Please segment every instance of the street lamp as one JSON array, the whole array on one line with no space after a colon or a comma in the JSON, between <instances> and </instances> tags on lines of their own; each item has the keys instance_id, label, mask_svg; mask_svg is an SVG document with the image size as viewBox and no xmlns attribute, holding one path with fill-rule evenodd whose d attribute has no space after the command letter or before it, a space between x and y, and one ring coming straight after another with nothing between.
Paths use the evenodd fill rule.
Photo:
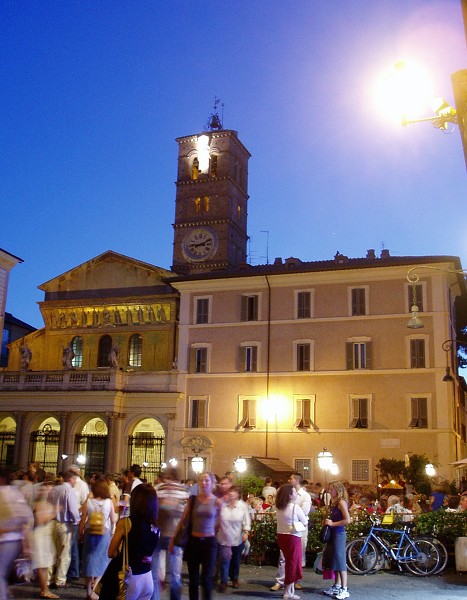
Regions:
<instances>
[{"instance_id":1,"label":"street lamp","mask_svg":"<svg viewBox=\"0 0 467 600\"><path fill-rule=\"evenodd\" d=\"M247 463L245 458L238 457L234 462L234 466L236 471L241 474L245 472L247 468Z\"/></svg>"},{"instance_id":2,"label":"street lamp","mask_svg":"<svg viewBox=\"0 0 467 600\"><path fill-rule=\"evenodd\" d=\"M426 475L429 477L434 477L436 473L435 469L433 464L429 463L427 465L426 463L425 469Z\"/></svg>"},{"instance_id":3,"label":"street lamp","mask_svg":"<svg viewBox=\"0 0 467 600\"><path fill-rule=\"evenodd\" d=\"M326 490L327 482L327 471L330 471L333 464L333 456L331 452L327 448L323 448L323 450L318 453L318 461L319 467L323 470L325 479L325 484L324 486Z\"/></svg>"}]
</instances>

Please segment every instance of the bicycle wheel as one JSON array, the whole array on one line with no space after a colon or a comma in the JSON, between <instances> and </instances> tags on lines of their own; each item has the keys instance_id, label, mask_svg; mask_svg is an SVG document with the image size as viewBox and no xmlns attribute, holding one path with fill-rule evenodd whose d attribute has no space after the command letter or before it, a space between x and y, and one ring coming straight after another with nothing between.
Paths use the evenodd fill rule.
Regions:
<instances>
[{"instance_id":1,"label":"bicycle wheel","mask_svg":"<svg viewBox=\"0 0 467 600\"><path fill-rule=\"evenodd\" d=\"M435 574L439 570L440 564L440 552L437 546L428 538L423 538L419 537L414 539L402 549L402 555L404 558L404 565L412 574L419 576L427 576Z\"/></svg>"},{"instance_id":2,"label":"bicycle wheel","mask_svg":"<svg viewBox=\"0 0 467 600\"><path fill-rule=\"evenodd\" d=\"M359 538L352 541L347 545L346 552L348 570L352 573L362 575L377 570L377 562L382 566L382 561L379 561L380 553L376 545L370 540L366 544L366 539ZM365 542L367 547L364 550Z\"/></svg>"},{"instance_id":3,"label":"bicycle wheel","mask_svg":"<svg viewBox=\"0 0 467 600\"><path fill-rule=\"evenodd\" d=\"M443 571L446 567L448 559L448 553L447 549L443 543L437 538L431 535L422 535L418 536L414 536L412 539L414 540L419 539L423 539L428 540L435 544L438 550L439 554L439 564L437 570L433 574L437 574Z\"/></svg>"}]
</instances>

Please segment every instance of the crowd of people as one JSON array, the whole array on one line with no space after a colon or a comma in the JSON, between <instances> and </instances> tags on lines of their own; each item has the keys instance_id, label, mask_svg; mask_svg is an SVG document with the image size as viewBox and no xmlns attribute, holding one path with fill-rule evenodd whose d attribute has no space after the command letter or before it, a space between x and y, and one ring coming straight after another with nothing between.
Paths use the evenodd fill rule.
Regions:
<instances>
[{"instance_id":1,"label":"crowd of people","mask_svg":"<svg viewBox=\"0 0 467 600\"><path fill-rule=\"evenodd\" d=\"M252 523L266 518L273 513L277 524L277 542L280 552L276 579L271 591L283 591L284 600L298 600L306 557L308 530L308 514L325 506L324 524L331 530L322 555L324 577L335 581L323 593L338 600L349 598L345 553L346 541L345 526L365 512L371 514L398 514L403 521L411 521L416 515L429 510L463 511L467 510L467 491L453 496L437 489L427 498L413 492L375 495L362 492L336 480L325 487L305 481L300 473L292 473L286 482L275 482L266 477L260 495L243 495L230 472L219 478L203 472L196 481L182 482L176 467L167 467L156 482L148 483L141 478L141 467L133 465L118 477L96 473L86 481L76 464L56 476L43 470L39 464L33 462L24 473L11 474L0 468L0 599L8 598L8 577L15 560L21 555L30 557L41 599L58 599L61 588L83 576L87 600L109 599L113 594L108 590L111 559L117 554L123 539L128 551L128 560L132 575L128 582L127 600L158 600L168 580L170 600L181 600L183 557L187 560L189 600L198 600L201 585L204 600L211 600L214 587L223 594L229 586L239 588L241 563L248 560Z\"/></svg>"}]
</instances>

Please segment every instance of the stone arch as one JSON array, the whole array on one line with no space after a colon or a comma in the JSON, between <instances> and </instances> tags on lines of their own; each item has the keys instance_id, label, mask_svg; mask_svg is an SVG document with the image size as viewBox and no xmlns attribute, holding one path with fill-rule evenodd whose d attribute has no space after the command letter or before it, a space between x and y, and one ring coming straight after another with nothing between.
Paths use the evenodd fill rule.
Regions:
<instances>
[{"instance_id":1,"label":"stone arch","mask_svg":"<svg viewBox=\"0 0 467 600\"><path fill-rule=\"evenodd\" d=\"M4 415L0 420L0 466L5 467L9 467L14 465L15 459L16 422L15 419L9 415Z\"/></svg>"},{"instance_id":2,"label":"stone arch","mask_svg":"<svg viewBox=\"0 0 467 600\"><path fill-rule=\"evenodd\" d=\"M161 422L156 418L152 417L141 417L133 419L128 425L128 431L132 431L128 438L128 465L135 464L139 464L142 468L142 476L152 483L156 478L160 472L162 463L165 459L166 445L166 434L165 429Z\"/></svg>"}]
</instances>

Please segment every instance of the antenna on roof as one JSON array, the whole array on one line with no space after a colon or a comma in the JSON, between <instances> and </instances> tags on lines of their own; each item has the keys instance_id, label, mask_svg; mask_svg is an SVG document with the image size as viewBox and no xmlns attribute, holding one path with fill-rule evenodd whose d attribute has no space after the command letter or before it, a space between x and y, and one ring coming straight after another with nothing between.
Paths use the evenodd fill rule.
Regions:
<instances>
[{"instance_id":1,"label":"antenna on roof","mask_svg":"<svg viewBox=\"0 0 467 600\"><path fill-rule=\"evenodd\" d=\"M266 263L268 266L269 262L269 230L262 230L261 233L265 233L266 235Z\"/></svg>"},{"instance_id":2,"label":"antenna on roof","mask_svg":"<svg viewBox=\"0 0 467 600\"><path fill-rule=\"evenodd\" d=\"M206 131L221 130L223 129L222 121L223 120L223 109L224 105L216 95L214 98L214 104L213 111L210 116L206 124L205 129ZM219 117L217 106L221 103L222 113L222 119Z\"/></svg>"}]
</instances>

